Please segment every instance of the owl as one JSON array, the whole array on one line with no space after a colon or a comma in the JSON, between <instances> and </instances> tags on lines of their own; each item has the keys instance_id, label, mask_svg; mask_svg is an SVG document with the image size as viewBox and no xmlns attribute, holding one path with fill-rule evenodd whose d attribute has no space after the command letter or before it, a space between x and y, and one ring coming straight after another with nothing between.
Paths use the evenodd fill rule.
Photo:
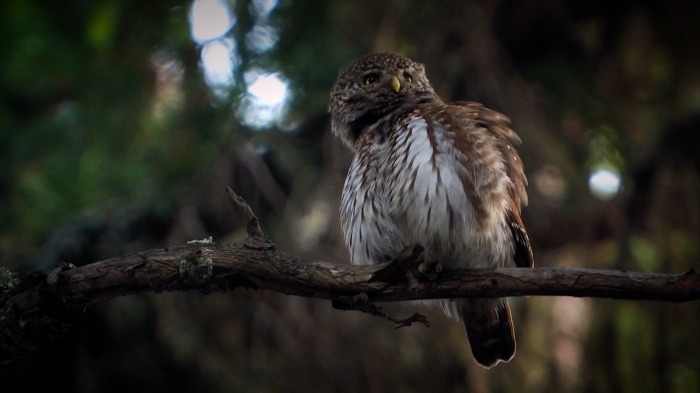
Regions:
<instances>
[{"instance_id":1,"label":"owl","mask_svg":"<svg viewBox=\"0 0 700 393\"><path fill-rule=\"evenodd\" d=\"M396 257L406 248L418 243L425 249L424 257L431 259L433 264L446 269L512 267L533 267L533 257L529 240L520 216L521 206L527 204L526 179L521 160L512 145L521 139L509 126L510 122L506 116L473 102L446 103L436 93L427 78L424 66L396 52L367 55L341 70L332 89L329 108L332 132L355 153L344 185L341 203L341 225L352 263L362 265L383 263ZM514 356L516 346L510 309L506 298L471 298L437 300L448 315L463 322L475 361L486 367L491 367Z\"/></svg>"}]
</instances>

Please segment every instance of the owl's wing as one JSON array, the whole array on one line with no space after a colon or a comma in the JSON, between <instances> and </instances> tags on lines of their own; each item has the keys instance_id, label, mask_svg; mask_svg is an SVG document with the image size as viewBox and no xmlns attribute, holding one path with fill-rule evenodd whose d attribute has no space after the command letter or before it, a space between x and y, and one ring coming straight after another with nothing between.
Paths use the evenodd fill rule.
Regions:
<instances>
[{"instance_id":1,"label":"owl's wing","mask_svg":"<svg viewBox=\"0 0 700 393\"><path fill-rule=\"evenodd\" d=\"M510 128L510 119L506 116L500 113L484 107L482 104L474 102L460 101L451 104L467 107L477 127L482 127L496 137L498 143L498 147L502 155L506 168L507 173L511 180L513 185L511 192L512 197L516 203L518 212L520 212L520 206L525 206L529 203L526 191L527 181L524 171L523 164L513 146L522 142L518 134Z\"/></svg>"},{"instance_id":2,"label":"owl's wing","mask_svg":"<svg viewBox=\"0 0 700 393\"><path fill-rule=\"evenodd\" d=\"M528 236L519 214L515 213L511 210L508 215L511 230L515 244L515 254L514 259L517 267L534 267L534 258Z\"/></svg>"},{"instance_id":3,"label":"owl's wing","mask_svg":"<svg viewBox=\"0 0 700 393\"><path fill-rule=\"evenodd\" d=\"M508 218L515 245L515 261L517 267L531 267L535 264L528 236L520 216L520 207L529 203L526 191L527 181L521 159L515 150L512 144L520 144L521 140L518 134L510 128L510 119L501 113L485 108L481 103L461 101L452 104L469 108L468 114L474 121L476 126L485 129L496 138L498 148L505 166L506 171L512 182L512 187L510 191L511 201L508 213Z\"/></svg>"}]
</instances>

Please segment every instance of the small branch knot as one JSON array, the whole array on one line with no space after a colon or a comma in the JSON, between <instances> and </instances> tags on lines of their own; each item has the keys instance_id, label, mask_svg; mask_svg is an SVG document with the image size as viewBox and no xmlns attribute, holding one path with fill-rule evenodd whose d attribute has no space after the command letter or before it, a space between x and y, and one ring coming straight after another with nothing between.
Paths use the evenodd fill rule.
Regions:
<instances>
[{"instance_id":1,"label":"small branch knot","mask_svg":"<svg viewBox=\"0 0 700 393\"><path fill-rule=\"evenodd\" d=\"M51 287L55 287L58 281L60 273L61 273L67 270L75 268L76 266L70 263L61 262L59 266L51 270L48 275L46 279L47 284Z\"/></svg>"},{"instance_id":2,"label":"small branch knot","mask_svg":"<svg viewBox=\"0 0 700 393\"><path fill-rule=\"evenodd\" d=\"M213 263L212 259L201 255L192 255L180 261L179 271L180 277L180 281L185 284L200 287L200 290L205 292L208 290L202 286L211 282L213 269Z\"/></svg>"}]
</instances>

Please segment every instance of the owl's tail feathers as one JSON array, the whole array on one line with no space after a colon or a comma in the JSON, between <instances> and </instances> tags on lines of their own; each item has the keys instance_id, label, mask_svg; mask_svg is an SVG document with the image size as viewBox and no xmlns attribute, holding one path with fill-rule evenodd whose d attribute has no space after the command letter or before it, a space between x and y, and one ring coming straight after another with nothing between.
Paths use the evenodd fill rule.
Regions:
<instances>
[{"instance_id":1,"label":"owl's tail feathers","mask_svg":"<svg viewBox=\"0 0 700 393\"><path fill-rule=\"evenodd\" d=\"M487 368L491 368L501 361L508 362L515 355L516 345L510 308L506 299L472 299L464 304L461 311L461 318L464 324L474 358L478 363Z\"/></svg>"}]
</instances>

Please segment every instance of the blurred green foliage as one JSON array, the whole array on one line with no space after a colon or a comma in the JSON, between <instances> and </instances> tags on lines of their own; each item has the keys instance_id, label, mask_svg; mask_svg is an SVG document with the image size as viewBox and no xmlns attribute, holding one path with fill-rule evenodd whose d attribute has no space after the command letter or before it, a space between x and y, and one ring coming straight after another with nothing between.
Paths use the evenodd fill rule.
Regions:
<instances>
[{"instance_id":1,"label":"blurred green foliage","mask_svg":"<svg viewBox=\"0 0 700 393\"><path fill-rule=\"evenodd\" d=\"M0 50L2 54L0 95L2 102L0 116L2 141L1 150L3 173L0 184L4 202L0 210L0 252L5 262L15 260L16 253L24 257L67 218L88 212L117 210L124 205L155 204L172 205L174 188L184 179L191 177L198 167L212 161L217 150L211 148L225 135L219 126L210 125L218 118L216 112L205 103L193 103L196 119L187 114L188 108L169 111L167 117L156 118L155 70L150 61L160 51L182 58L191 57L195 50L188 36L187 6L176 2L147 5L120 1L63 3L10 1L3 4ZM186 77L199 79L196 66L187 71L194 74Z\"/></svg>"}]
</instances>

